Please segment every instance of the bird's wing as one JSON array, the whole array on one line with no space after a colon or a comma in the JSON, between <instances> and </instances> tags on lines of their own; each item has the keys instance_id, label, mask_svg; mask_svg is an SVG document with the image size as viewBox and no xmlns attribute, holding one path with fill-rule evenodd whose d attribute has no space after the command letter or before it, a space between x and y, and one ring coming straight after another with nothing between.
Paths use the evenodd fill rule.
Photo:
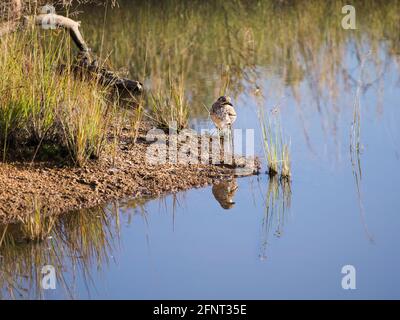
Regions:
<instances>
[{"instance_id":1,"label":"bird's wing","mask_svg":"<svg viewBox=\"0 0 400 320\"><path fill-rule=\"evenodd\" d=\"M211 108L211 112L216 112L217 108L218 110L219 104L220 103L216 102L214 103L213 104Z\"/></svg>"}]
</instances>

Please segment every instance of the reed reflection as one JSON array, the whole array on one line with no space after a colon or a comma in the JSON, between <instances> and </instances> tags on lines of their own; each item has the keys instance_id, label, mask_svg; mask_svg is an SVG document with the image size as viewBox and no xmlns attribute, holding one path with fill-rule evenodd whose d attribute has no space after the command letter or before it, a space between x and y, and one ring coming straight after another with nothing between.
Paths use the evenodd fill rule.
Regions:
<instances>
[{"instance_id":1,"label":"reed reflection","mask_svg":"<svg viewBox=\"0 0 400 320\"><path fill-rule=\"evenodd\" d=\"M291 189L291 184L290 180L284 179L279 179L275 176L269 179L268 187L264 201L265 201L264 213L262 221L262 231L261 246L259 256L260 260L267 260L267 249L270 242L271 233L277 237L282 237L284 226L288 219L291 206L291 198L292 194Z\"/></svg>"},{"instance_id":2,"label":"reed reflection","mask_svg":"<svg viewBox=\"0 0 400 320\"><path fill-rule=\"evenodd\" d=\"M355 92L353 107L353 118L350 133L350 146L349 146L351 166L356 188L358 205L362 224L367 237L372 244L374 242L374 238L370 232L366 221L364 205L362 197L362 167L361 158L363 146L361 140L362 111L361 98L361 90L367 90L368 86L365 82L365 68L370 56L370 52L366 53L360 53L358 54L359 60L359 77L356 81L357 86Z\"/></svg>"},{"instance_id":3,"label":"reed reflection","mask_svg":"<svg viewBox=\"0 0 400 320\"><path fill-rule=\"evenodd\" d=\"M61 291L66 298L75 298L75 282L78 276L83 279L89 295L95 285L92 280L92 273L94 269L100 272L108 266L110 258L118 242L119 228L117 216L118 212L109 209L95 208L65 215L58 218L55 222L52 230L46 239L32 242L27 239L22 224L0 225L0 299L45 299L45 291L41 287L42 274L40 269L46 265L51 265L55 268L57 283L57 290Z\"/></svg>"}]
</instances>

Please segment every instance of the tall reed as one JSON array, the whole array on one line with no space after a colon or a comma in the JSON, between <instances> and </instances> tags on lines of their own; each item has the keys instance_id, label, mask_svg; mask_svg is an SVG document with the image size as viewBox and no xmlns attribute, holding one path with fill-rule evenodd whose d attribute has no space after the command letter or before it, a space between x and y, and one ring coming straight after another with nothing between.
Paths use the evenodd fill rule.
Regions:
<instances>
[{"instance_id":1,"label":"tall reed","mask_svg":"<svg viewBox=\"0 0 400 320\"><path fill-rule=\"evenodd\" d=\"M279 114L279 109L275 108L267 115L262 105L258 107L258 117L262 132L264 153L268 168L268 172L270 176L274 176L280 173L281 178L290 179L291 173L291 164L290 143L284 136L281 126L281 122Z\"/></svg>"},{"instance_id":2,"label":"tall reed","mask_svg":"<svg viewBox=\"0 0 400 320\"><path fill-rule=\"evenodd\" d=\"M150 93L149 102L150 116L161 129L168 129L171 125L174 126L172 129L179 131L187 127L189 118L189 103L185 94L183 78L180 78L175 81L169 78L167 87L163 89L156 89L155 92Z\"/></svg>"},{"instance_id":3,"label":"tall reed","mask_svg":"<svg viewBox=\"0 0 400 320\"><path fill-rule=\"evenodd\" d=\"M72 63L69 35L63 31L57 35L35 30L28 30L9 35L0 39L0 71L2 75L0 82L0 143L3 161L12 153L9 149L24 148L25 145L34 145L39 149L43 143L48 143L68 150L74 163L78 165L84 165L90 157L98 157L103 149L113 107L108 100L108 90L100 85L95 78L88 81L77 78L69 68L60 69L66 63Z\"/></svg>"}]
</instances>

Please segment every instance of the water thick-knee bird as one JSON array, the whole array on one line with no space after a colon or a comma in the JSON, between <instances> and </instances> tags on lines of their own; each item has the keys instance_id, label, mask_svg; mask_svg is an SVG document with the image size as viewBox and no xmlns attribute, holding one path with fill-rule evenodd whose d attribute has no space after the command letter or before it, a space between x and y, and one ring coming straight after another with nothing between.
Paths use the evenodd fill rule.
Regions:
<instances>
[{"instance_id":1,"label":"water thick-knee bird","mask_svg":"<svg viewBox=\"0 0 400 320\"><path fill-rule=\"evenodd\" d=\"M236 119L237 115L235 110L231 102L231 98L228 96L220 96L213 104L210 112L210 116L213 122L218 130L219 135L221 138L221 131L225 129L229 130L228 132L232 149L233 154L233 143L232 126Z\"/></svg>"},{"instance_id":2,"label":"water thick-knee bird","mask_svg":"<svg viewBox=\"0 0 400 320\"><path fill-rule=\"evenodd\" d=\"M213 185L212 189L212 193L222 208L227 209L231 209L235 204L234 198L235 194L238 189L238 185L236 179L231 179L233 180L226 180L220 181Z\"/></svg>"}]
</instances>

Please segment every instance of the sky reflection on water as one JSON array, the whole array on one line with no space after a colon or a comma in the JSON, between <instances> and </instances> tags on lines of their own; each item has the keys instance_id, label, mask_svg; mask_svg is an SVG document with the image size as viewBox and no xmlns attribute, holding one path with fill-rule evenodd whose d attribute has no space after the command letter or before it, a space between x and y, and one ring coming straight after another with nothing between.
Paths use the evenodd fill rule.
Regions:
<instances>
[{"instance_id":1,"label":"sky reflection on water","mask_svg":"<svg viewBox=\"0 0 400 320\"><path fill-rule=\"evenodd\" d=\"M343 70L334 74L335 94L324 76L314 63L322 59L318 52L302 65L305 70L289 73L280 65L255 66L257 77L238 82L243 86L239 91L232 84L230 88L238 114L236 128L255 128L256 154L263 155L254 89L259 88L265 97L261 104L268 110L278 106L285 134L291 138L292 164L292 182L286 184L270 179L265 174L226 182L222 185L193 190L157 199L124 200L107 206L104 213L100 209L79 213L61 221L54 237L37 247L1 248L2 261L5 265L1 285L4 298L8 296L6 286L18 279L27 290L22 292L22 297L38 297L33 277L20 277L47 263L55 263L54 255L58 257L59 271L65 278L55 291L44 291L44 298L52 298L207 299L232 299L329 298L340 299L383 298L400 299L400 260L398 246L400 239L399 157L400 152L399 71L398 55L389 54L388 45L380 42L373 58L367 61L360 98L361 114L361 147L358 155L363 175L358 176L359 194L350 157L350 134L356 90L356 83L360 70L359 54L368 52L368 48L358 47L357 42L347 41L343 46L345 54L338 65ZM193 85L191 95L194 101L203 97L215 83L215 75L194 73L200 78L191 75L189 84L204 85L204 93ZM341 268L348 264L354 265L357 271L357 290L343 290ZM203 108L199 107L193 120L211 127ZM220 188L229 188L229 195L224 195ZM18 275L12 270L22 270Z\"/></svg>"}]
</instances>

